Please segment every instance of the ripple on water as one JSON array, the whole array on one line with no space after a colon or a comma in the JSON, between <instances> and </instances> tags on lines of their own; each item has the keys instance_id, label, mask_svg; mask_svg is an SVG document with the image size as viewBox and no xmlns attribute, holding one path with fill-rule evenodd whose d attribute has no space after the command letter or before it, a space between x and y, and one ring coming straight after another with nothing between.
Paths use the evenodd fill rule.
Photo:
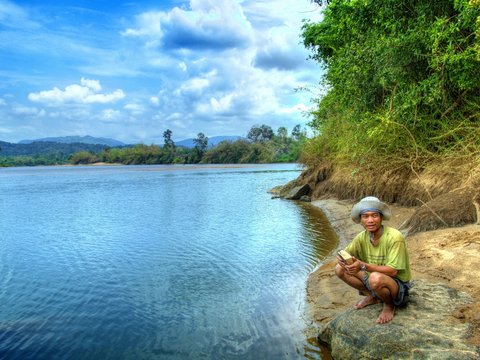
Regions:
<instances>
[{"instance_id":1,"label":"ripple on water","mask_svg":"<svg viewBox=\"0 0 480 360\"><path fill-rule=\"evenodd\" d=\"M171 359L212 358L256 359L261 358L301 358L311 351L301 332L305 326L301 311L306 275L333 249L336 239L327 239L322 224L310 208L279 200L271 200L266 190L295 178L299 172L267 165L263 168L170 170L151 167L117 167L113 169L26 169L0 174L0 187L5 193L0 202L0 210L8 209L0 221L5 234L0 249L0 354L12 359L99 358L167 358Z\"/></svg>"}]
</instances>

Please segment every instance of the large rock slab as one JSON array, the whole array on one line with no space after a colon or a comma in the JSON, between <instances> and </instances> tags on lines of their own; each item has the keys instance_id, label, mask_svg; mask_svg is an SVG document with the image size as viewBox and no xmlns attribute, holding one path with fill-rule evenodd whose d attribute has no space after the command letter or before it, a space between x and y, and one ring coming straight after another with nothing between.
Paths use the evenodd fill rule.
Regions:
<instances>
[{"instance_id":1,"label":"large rock slab","mask_svg":"<svg viewBox=\"0 0 480 360\"><path fill-rule=\"evenodd\" d=\"M311 190L310 186L307 184L299 184L298 178L284 185L277 186L269 190L268 192L274 195L275 198L280 197L278 198L283 198L289 200L299 200L304 197L310 194Z\"/></svg>"},{"instance_id":2,"label":"large rock slab","mask_svg":"<svg viewBox=\"0 0 480 360\"><path fill-rule=\"evenodd\" d=\"M308 184L304 184L304 185L294 187L284 195L284 198L288 200L298 200L302 198L302 196L308 195L310 193L311 189L309 185Z\"/></svg>"},{"instance_id":3,"label":"large rock slab","mask_svg":"<svg viewBox=\"0 0 480 360\"><path fill-rule=\"evenodd\" d=\"M480 359L479 349L467 341L472 329L470 324L461 322L452 315L456 309L472 302L471 297L467 294L449 287L445 284L432 284L422 280L417 280L410 292L410 302L408 307L396 310L396 314L392 322L382 325L376 324L375 321L382 308L381 303L358 310L350 309L337 316L323 327L319 336L319 340L329 345L334 359L451 359L459 360L464 359Z\"/></svg>"}]
</instances>

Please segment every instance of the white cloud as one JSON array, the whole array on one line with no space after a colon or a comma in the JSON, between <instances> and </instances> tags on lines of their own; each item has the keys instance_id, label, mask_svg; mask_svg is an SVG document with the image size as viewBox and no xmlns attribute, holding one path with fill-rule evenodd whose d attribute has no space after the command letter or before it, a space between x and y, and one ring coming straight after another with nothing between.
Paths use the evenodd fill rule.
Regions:
<instances>
[{"instance_id":1,"label":"white cloud","mask_svg":"<svg viewBox=\"0 0 480 360\"><path fill-rule=\"evenodd\" d=\"M187 129L191 126L191 121L185 118L184 114L177 112L175 112L171 114L167 116L166 116L165 120L167 123L166 127L172 129L172 128L181 129Z\"/></svg>"},{"instance_id":2,"label":"white cloud","mask_svg":"<svg viewBox=\"0 0 480 360\"><path fill-rule=\"evenodd\" d=\"M118 119L121 118L121 112L117 110L113 109L106 109L101 112L100 118L102 122L114 122Z\"/></svg>"},{"instance_id":3,"label":"white cloud","mask_svg":"<svg viewBox=\"0 0 480 360\"><path fill-rule=\"evenodd\" d=\"M175 126L175 127L181 129L185 129L189 128L189 123L186 122L181 120L176 120L171 123Z\"/></svg>"},{"instance_id":4,"label":"white cloud","mask_svg":"<svg viewBox=\"0 0 480 360\"><path fill-rule=\"evenodd\" d=\"M161 23L169 16L163 12L146 12L141 14L136 17L138 28L136 29L129 28L122 33L122 35L127 36L150 36L161 37L163 34L161 27Z\"/></svg>"},{"instance_id":5,"label":"white cloud","mask_svg":"<svg viewBox=\"0 0 480 360\"><path fill-rule=\"evenodd\" d=\"M182 114L178 112L173 112L175 113L170 114L167 118L168 121L177 120L181 119L182 118Z\"/></svg>"},{"instance_id":6,"label":"white cloud","mask_svg":"<svg viewBox=\"0 0 480 360\"><path fill-rule=\"evenodd\" d=\"M282 1L282 6L277 6L270 0L247 0L242 4L246 15L254 26L255 33L256 55L253 61L255 66L268 70L269 69L292 70L308 66L306 60L309 53L300 43L300 37L303 17L311 19L320 12L315 10L315 5L296 0L286 0ZM267 11L273 7L277 8L275 12Z\"/></svg>"},{"instance_id":7,"label":"white cloud","mask_svg":"<svg viewBox=\"0 0 480 360\"><path fill-rule=\"evenodd\" d=\"M193 78L181 85L180 90L183 92L195 92L200 91L206 88L210 85L210 81L208 79L202 78Z\"/></svg>"},{"instance_id":8,"label":"white cloud","mask_svg":"<svg viewBox=\"0 0 480 360\"><path fill-rule=\"evenodd\" d=\"M9 134L13 132L11 129L3 127L0 127L0 134Z\"/></svg>"},{"instance_id":9,"label":"white cloud","mask_svg":"<svg viewBox=\"0 0 480 360\"><path fill-rule=\"evenodd\" d=\"M12 106L12 112L17 115L38 116L45 116L45 112L42 108L40 110L35 107L29 107L17 104Z\"/></svg>"},{"instance_id":10,"label":"white cloud","mask_svg":"<svg viewBox=\"0 0 480 360\"><path fill-rule=\"evenodd\" d=\"M132 115L137 115L137 116L142 114L145 112L145 108L141 105L137 103L129 103L124 106L124 109L129 111Z\"/></svg>"},{"instance_id":11,"label":"white cloud","mask_svg":"<svg viewBox=\"0 0 480 360\"><path fill-rule=\"evenodd\" d=\"M28 5L14 9L7 16L1 5L14 5L11 1L0 0L0 23L8 28L17 20L26 22L30 17L38 21L39 30L34 32L26 26L19 30L0 33L0 58L24 59L24 63L3 66L0 77L9 80L2 86L24 105L15 109L4 93L0 92L0 126L11 127L17 137L21 135L17 118L41 132L53 131L66 133L80 129L85 133L99 134L127 139L137 133L155 140L155 131L170 128L176 138L190 137L202 132L209 136L229 134L245 134L253 124L265 124L290 127L302 122L302 114L312 95L293 91L301 85L317 84L320 77L305 60L305 49L300 45L301 19L314 17L309 11L316 7L308 0L198 0L169 2L180 5L175 8L165 9L166 4L147 6L133 19L129 10L119 8L109 14L103 13L98 18L92 13L88 17L72 8L69 16L59 15L54 23L49 16L47 7L40 4L34 9ZM120 34L113 22L121 18L121 22L131 21ZM72 75L80 81L52 84L52 79L71 79ZM113 78L123 84L112 88L102 79ZM71 20L78 15L78 23L91 25L71 29ZM59 65L52 74L42 66L53 62ZM21 73L12 70L21 66L26 69ZM90 10L97 10L93 1ZM3 23L8 16L9 26ZM46 116L40 122L37 116ZM96 35L89 31L95 27Z\"/></svg>"},{"instance_id":12,"label":"white cloud","mask_svg":"<svg viewBox=\"0 0 480 360\"><path fill-rule=\"evenodd\" d=\"M300 103L290 107L286 108L282 108L276 111L279 114L287 114L300 113L304 113L309 111L313 109L312 108L310 105L310 107L302 103Z\"/></svg>"},{"instance_id":13,"label":"white cloud","mask_svg":"<svg viewBox=\"0 0 480 360\"><path fill-rule=\"evenodd\" d=\"M239 46L243 47L251 41L251 26L244 15L240 4L232 0L190 0L190 10L186 10L175 7L168 12L157 12L151 11L142 13L136 17L136 27L127 29L121 33L125 36L142 37L161 40L164 47L175 49L214 49L218 50L231 48ZM157 44L153 41L149 40L150 44Z\"/></svg>"},{"instance_id":14,"label":"white cloud","mask_svg":"<svg viewBox=\"0 0 480 360\"><path fill-rule=\"evenodd\" d=\"M7 0L2 0L0 3L0 23L5 26L8 26L14 28L34 28L38 26L36 23L30 20L27 12L23 9L12 2Z\"/></svg>"},{"instance_id":15,"label":"white cloud","mask_svg":"<svg viewBox=\"0 0 480 360\"><path fill-rule=\"evenodd\" d=\"M182 61L182 62L179 63L178 66L183 72L187 71L187 65L186 63Z\"/></svg>"},{"instance_id":16,"label":"white cloud","mask_svg":"<svg viewBox=\"0 0 480 360\"><path fill-rule=\"evenodd\" d=\"M124 98L125 96L123 90L118 89L111 93L105 94L97 93L102 89L99 80L90 80L82 78L81 81L81 85L75 84L69 85L65 87L65 90L61 90L55 86L52 90L41 91L37 93L29 93L28 98L32 101L52 104L69 103L82 103L86 104L93 103L100 103L104 104L114 102Z\"/></svg>"},{"instance_id":17,"label":"white cloud","mask_svg":"<svg viewBox=\"0 0 480 360\"><path fill-rule=\"evenodd\" d=\"M214 98L210 99L210 103L214 111L219 112L224 112L230 110L231 104L232 104L233 94L229 94L224 96L218 100Z\"/></svg>"},{"instance_id":18,"label":"white cloud","mask_svg":"<svg viewBox=\"0 0 480 360\"><path fill-rule=\"evenodd\" d=\"M212 97L208 103L201 103L197 105L196 109L199 113L208 114L225 114L231 111L233 104L234 96L236 96L232 93L218 98Z\"/></svg>"},{"instance_id":19,"label":"white cloud","mask_svg":"<svg viewBox=\"0 0 480 360\"><path fill-rule=\"evenodd\" d=\"M82 77L81 80L81 85L82 85L96 92L99 92L102 88L99 81L97 80L92 80L86 79Z\"/></svg>"},{"instance_id":20,"label":"white cloud","mask_svg":"<svg viewBox=\"0 0 480 360\"><path fill-rule=\"evenodd\" d=\"M183 83L180 87L180 91L184 93L193 92L202 92L211 85L212 80L214 80L217 75L218 71L216 70L212 70L207 73L199 75L201 76L192 78ZM176 94L179 94L178 90Z\"/></svg>"}]
</instances>

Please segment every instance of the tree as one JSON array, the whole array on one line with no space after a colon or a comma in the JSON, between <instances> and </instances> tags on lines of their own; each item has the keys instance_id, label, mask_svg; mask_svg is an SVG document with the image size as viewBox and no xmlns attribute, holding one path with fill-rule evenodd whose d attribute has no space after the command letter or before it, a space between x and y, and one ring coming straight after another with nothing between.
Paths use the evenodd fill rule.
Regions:
<instances>
[{"instance_id":1,"label":"tree","mask_svg":"<svg viewBox=\"0 0 480 360\"><path fill-rule=\"evenodd\" d=\"M253 142L258 142L262 135L262 129L256 125L255 125L253 126L252 126L247 135L247 138Z\"/></svg>"},{"instance_id":2,"label":"tree","mask_svg":"<svg viewBox=\"0 0 480 360\"><path fill-rule=\"evenodd\" d=\"M193 150L191 154L188 158L188 162L191 163L199 163L202 159L205 153L208 146L208 138L201 132L196 135L198 136L192 141L194 142L194 146Z\"/></svg>"},{"instance_id":3,"label":"tree","mask_svg":"<svg viewBox=\"0 0 480 360\"><path fill-rule=\"evenodd\" d=\"M169 164L173 163L176 155L176 152L175 145L172 139L172 132L169 128L163 133L164 141L163 152L162 156L161 163Z\"/></svg>"},{"instance_id":4,"label":"tree","mask_svg":"<svg viewBox=\"0 0 480 360\"><path fill-rule=\"evenodd\" d=\"M260 142L256 142L251 144L248 150L240 160L241 163L266 163L273 162L274 158L274 153L273 149L270 144Z\"/></svg>"},{"instance_id":5,"label":"tree","mask_svg":"<svg viewBox=\"0 0 480 360\"><path fill-rule=\"evenodd\" d=\"M297 124L292 130L292 138L296 141L301 141L305 139L306 137L306 131L301 128L301 125Z\"/></svg>"},{"instance_id":6,"label":"tree","mask_svg":"<svg viewBox=\"0 0 480 360\"><path fill-rule=\"evenodd\" d=\"M273 139L274 133L271 127L267 125L263 125L260 127L261 131L261 141L265 141Z\"/></svg>"},{"instance_id":7,"label":"tree","mask_svg":"<svg viewBox=\"0 0 480 360\"><path fill-rule=\"evenodd\" d=\"M223 141L213 148L208 150L205 154L202 162L208 163L227 164L233 164L240 163L245 156L248 152L253 143L242 140L238 140L234 142L227 141Z\"/></svg>"},{"instance_id":8,"label":"tree","mask_svg":"<svg viewBox=\"0 0 480 360\"><path fill-rule=\"evenodd\" d=\"M208 146L208 137L207 137L202 133L201 132L197 134L197 139L196 137L193 141L195 145L194 147L199 150L202 154L204 153Z\"/></svg>"},{"instance_id":9,"label":"tree","mask_svg":"<svg viewBox=\"0 0 480 360\"><path fill-rule=\"evenodd\" d=\"M261 142L273 139L274 133L271 127L263 124L259 127L256 125L252 126L252 127L246 137L254 142L260 141Z\"/></svg>"},{"instance_id":10,"label":"tree","mask_svg":"<svg viewBox=\"0 0 480 360\"><path fill-rule=\"evenodd\" d=\"M371 163L375 157L384 165L387 158L391 160L404 159L404 166L425 161L439 155L459 151L471 154L478 150L480 135L480 117L479 113L480 73L479 41L480 33L480 5L478 1L462 0L415 1L406 0L360 1L334 0L317 2L326 4L323 20L319 23L306 23L303 28L304 45L312 51L312 58L321 63L325 69L322 83L328 89L327 94L317 100L319 106L312 113L311 125L320 135L316 140L319 144L311 148L321 149L322 155L357 164L367 157Z\"/></svg>"},{"instance_id":11,"label":"tree","mask_svg":"<svg viewBox=\"0 0 480 360\"><path fill-rule=\"evenodd\" d=\"M90 164L94 163L98 161L98 157L90 152L86 151L81 151L71 155L70 159L70 163L75 165L82 164ZM40 164L39 161L38 164Z\"/></svg>"},{"instance_id":12,"label":"tree","mask_svg":"<svg viewBox=\"0 0 480 360\"><path fill-rule=\"evenodd\" d=\"M172 139L172 132L170 129L166 129L163 134L164 142L164 148L174 148L175 146L175 145Z\"/></svg>"},{"instance_id":13,"label":"tree","mask_svg":"<svg viewBox=\"0 0 480 360\"><path fill-rule=\"evenodd\" d=\"M286 140L288 137L288 131L286 127L279 127L277 131L277 136L282 142L286 142Z\"/></svg>"}]
</instances>

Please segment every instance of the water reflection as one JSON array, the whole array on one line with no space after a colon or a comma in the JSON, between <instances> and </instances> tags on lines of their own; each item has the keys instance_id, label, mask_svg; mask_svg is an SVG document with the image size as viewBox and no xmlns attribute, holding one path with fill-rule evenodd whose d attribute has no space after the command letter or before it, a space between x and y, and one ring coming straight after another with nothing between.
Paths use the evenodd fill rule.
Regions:
<instances>
[{"instance_id":1,"label":"water reflection","mask_svg":"<svg viewBox=\"0 0 480 360\"><path fill-rule=\"evenodd\" d=\"M326 217L320 209L308 203L300 202L298 204L302 221L302 230L303 232L301 238L309 242L314 251L304 254L309 259L311 267L310 270L312 270L338 247L339 243L338 236Z\"/></svg>"},{"instance_id":2,"label":"water reflection","mask_svg":"<svg viewBox=\"0 0 480 360\"><path fill-rule=\"evenodd\" d=\"M309 272L313 271L319 265L336 250L339 244L339 239L337 234L331 225L322 210L308 203L302 202L298 202L302 223L303 232L301 238L308 242L313 250L304 254L309 261ZM315 328L307 328L305 331L306 340L303 348L303 358L315 360L321 359L324 360L332 360L330 352L326 346L318 342ZM307 324L312 320L306 319Z\"/></svg>"}]
</instances>

